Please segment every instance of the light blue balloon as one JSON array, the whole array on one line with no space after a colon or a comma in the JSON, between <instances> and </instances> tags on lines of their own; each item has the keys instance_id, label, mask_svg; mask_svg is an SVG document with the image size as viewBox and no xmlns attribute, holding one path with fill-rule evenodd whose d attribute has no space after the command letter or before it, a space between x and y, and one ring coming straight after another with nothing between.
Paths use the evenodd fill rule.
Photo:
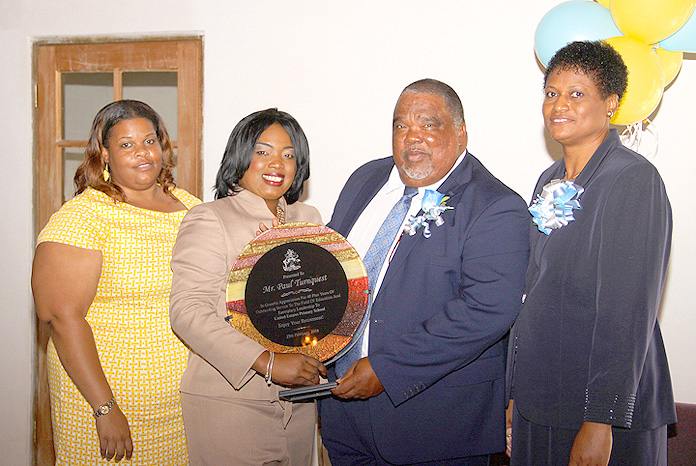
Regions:
<instances>
[{"instance_id":1,"label":"light blue balloon","mask_svg":"<svg viewBox=\"0 0 696 466\"><path fill-rule=\"evenodd\" d=\"M696 53L696 11L694 11L688 21L673 35L659 42L659 45L664 49L670 51L679 51L691 53Z\"/></svg>"},{"instance_id":2,"label":"light blue balloon","mask_svg":"<svg viewBox=\"0 0 696 466\"><path fill-rule=\"evenodd\" d=\"M556 52L570 42L588 40L602 40L622 35L611 16L610 10L598 3L587 0L573 0L558 5L547 12L538 24L535 34L535 51L539 60L545 67Z\"/></svg>"}]
</instances>

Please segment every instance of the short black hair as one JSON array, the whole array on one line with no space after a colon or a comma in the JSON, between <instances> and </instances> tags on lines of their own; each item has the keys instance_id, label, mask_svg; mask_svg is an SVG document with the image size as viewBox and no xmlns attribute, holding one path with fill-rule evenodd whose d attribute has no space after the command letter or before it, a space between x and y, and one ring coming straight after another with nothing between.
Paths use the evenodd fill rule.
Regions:
<instances>
[{"instance_id":1,"label":"short black hair","mask_svg":"<svg viewBox=\"0 0 696 466\"><path fill-rule=\"evenodd\" d=\"M465 122L462 103L458 95L450 86L440 81L430 78L426 78L414 82L410 84L402 91L401 95L409 93L421 93L437 95L443 98L448 108L456 126L458 127Z\"/></svg>"},{"instance_id":2,"label":"short black hair","mask_svg":"<svg viewBox=\"0 0 696 466\"><path fill-rule=\"evenodd\" d=\"M628 70L620 54L608 43L600 41L575 41L565 46L556 52L549 62L545 73L544 82L545 88L549 75L556 70L570 70L583 73L593 80L603 99L607 98L616 93L620 102L626 90L628 81Z\"/></svg>"},{"instance_id":3,"label":"short black hair","mask_svg":"<svg viewBox=\"0 0 696 466\"><path fill-rule=\"evenodd\" d=\"M290 137L293 147L296 172L292 184L284 196L288 204L292 204L298 200L302 194L305 181L309 178L309 148L306 136L299 124L291 115L276 108L271 108L252 113L241 120L232 131L229 137L216 178L215 190L215 198L219 199L235 194L241 190L239 183L249 167L254 151L255 146L261 134L269 127L274 124L280 124Z\"/></svg>"}]
</instances>

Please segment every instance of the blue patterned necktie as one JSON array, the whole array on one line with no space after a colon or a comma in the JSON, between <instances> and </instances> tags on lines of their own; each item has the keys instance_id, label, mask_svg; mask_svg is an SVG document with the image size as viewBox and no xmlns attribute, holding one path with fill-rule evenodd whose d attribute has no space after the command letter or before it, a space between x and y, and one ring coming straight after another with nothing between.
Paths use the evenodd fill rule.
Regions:
<instances>
[{"instance_id":1,"label":"blue patterned necktie","mask_svg":"<svg viewBox=\"0 0 696 466\"><path fill-rule=\"evenodd\" d=\"M400 230L405 217L410 207L411 200L418 192L417 188L406 186L403 195L390 211L380 227L363 260L367 273L369 286L373 294L372 299L376 297L374 293L378 277L395 238ZM350 367L356 361L362 357L363 340L367 332L363 331L358 339L348 352L336 361L335 369L337 377L341 377ZM362 331L368 319L365 319L358 331Z\"/></svg>"}]
</instances>

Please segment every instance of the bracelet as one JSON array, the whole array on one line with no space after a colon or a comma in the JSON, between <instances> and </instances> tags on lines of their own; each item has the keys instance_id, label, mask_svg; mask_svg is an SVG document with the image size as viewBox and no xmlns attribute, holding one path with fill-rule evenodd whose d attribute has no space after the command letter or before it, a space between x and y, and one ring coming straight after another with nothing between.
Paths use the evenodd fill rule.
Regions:
<instances>
[{"instance_id":1,"label":"bracelet","mask_svg":"<svg viewBox=\"0 0 696 466\"><path fill-rule=\"evenodd\" d=\"M270 387L272 383L271 376L273 366L274 358L274 352L271 351L270 353L268 362L266 370L265 380L268 386Z\"/></svg>"},{"instance_id":2,"label":"bracelet","mask_svg":"<svg viewBox=\"0 0 696 466\"><path fill-rule=\"evenodd\" d=\"M95 419L101 416L103 416L109 413L110 412L112 407L116 404L115 399L113 396L106 404L101 405L94 411L92 415L93 415Z\"/></svg>"}]
</instances>

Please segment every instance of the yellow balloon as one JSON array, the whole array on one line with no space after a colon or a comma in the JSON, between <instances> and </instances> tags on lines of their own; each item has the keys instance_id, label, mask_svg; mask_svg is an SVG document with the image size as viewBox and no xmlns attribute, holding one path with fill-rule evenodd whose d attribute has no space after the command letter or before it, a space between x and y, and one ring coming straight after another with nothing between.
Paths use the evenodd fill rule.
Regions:
<instances>
[{"instance_id":1,"label":"yellow balloon","mask_svg":"<svg viewBox=\"0 0 696 466\"><path fill-rule=\"evenodd\" d=\"M610 8L610 1L612 0L596 0L597 2L598 3L606 7L606 8Z\"/></svg>"},{"instance_id":2,"label":"yellow balloon","mask_svg":"<svg viewBox=\"0 0 696 466\"><path fill-rule=\"evenodd\" d=\"M656 51L665 75L665 87L671 83L675 79L681 68L683 60L683 52L679 51L668 51L658 47L655 51Z\"/></svg>"},{"instance_id":3,"label":"yellow balloon","mask_svg":"<svg viewBox=\"0 0 696 466\"><path fill-rule=\"evenodd\" d=\"M664 73L658 55L650 46L629 37L620 36L605 40L622 56L624 62L628 69L628 87L622 99L618 110L610 122L617 125L626 125L639 122L648 117L657 107L661 99L665 84Z\"/></svg>"},{"instance_id":4,"label":"yellow balloon","mask_svg":"<svg viewBox=\"0 0 696 466\"><path fill-rule=\"evenodd\" d=\"M624 35L644 42L648 44L654 44L670 36L676 32L688 21L696 6L696 0L611 0L610 9L613 20Z\"/></svg>"}]
</instances>

